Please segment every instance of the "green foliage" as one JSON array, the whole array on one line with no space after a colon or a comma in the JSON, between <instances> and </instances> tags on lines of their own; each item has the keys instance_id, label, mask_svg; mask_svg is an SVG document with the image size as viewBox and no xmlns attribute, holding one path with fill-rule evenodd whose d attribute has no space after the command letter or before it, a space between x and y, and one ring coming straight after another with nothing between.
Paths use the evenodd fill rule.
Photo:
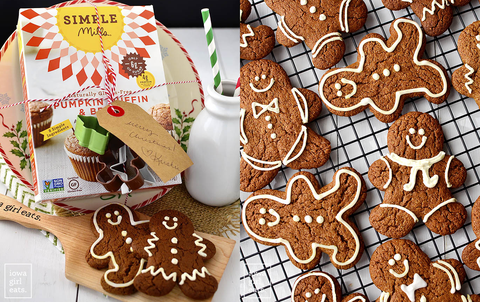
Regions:
<instances>
[{"instance_id":1,"label":"green foliage","mask_svg":"<svg viewBox=\"0 0 480 302\"><path fill-rule=\"evenodd\" d=\"M21 170L26 169L27 165L31 172L31 166L29 158L29 154L26 151L28 144L28 135L26 130L22 130L23 126L23 121L18 121L15 127L12 126L7 132L3 134L3 137L11 138L15 138L15 140L9 140L13 147L10 151L13 155L21 158L20 165Z\"/></svg>"},{"instance_id":2,"label":"green foliage","mask_svg":"<svg viewBox=\"0 0 480 302\"><path fill-rule=\"evenodd\" d=\"M187 147L186 143L188 142L190 135L190 131L192 126L191 124L196 120L192 117L188 117L184 116L180 110L176 108L175 111L176 117L172 118L172 121L174 125L174 129L177 139L181 146L184 151L187 152Z\"/></svg>"}]
</instances>

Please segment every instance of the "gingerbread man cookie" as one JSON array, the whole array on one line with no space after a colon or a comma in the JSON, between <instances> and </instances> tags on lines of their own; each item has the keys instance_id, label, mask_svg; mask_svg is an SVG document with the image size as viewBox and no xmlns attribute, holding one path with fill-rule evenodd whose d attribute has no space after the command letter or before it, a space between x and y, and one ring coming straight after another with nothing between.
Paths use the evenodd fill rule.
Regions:
<instances>
[{"instance_id":1,"label":"gingerbread man cookie","mask_svg":"<svg viewBox=\"0 0 480 302\"><path fill-rule=\"evenodd\" d=\"M393 123L388 132L387 143L390 154L374 162L368 171L368 176L373 185L380 190L386 191L383 203L373 209L370 216L371 225L380 233L391 238L399 238L408 234L420 218L432 232L442 235L452 234L464 224L467 216L465 208L453 198L449 188L456 188L462 185L466 178L466 170L460 160L446 154L442 151L444 138L442 129L437 120L425 113L415 112L410 112Z\"/></svg>"},{"instance_id":2,"label":"gingerbread man cookie","mask_svg":"<svg viewBox=\"0 0 480 302\"><path fill-rule=\"evenodd\" d=\"M317 134L305 125L315 119L321 113L321 103L317 95L310 90L293 88L287 75L280 65L268 60L251 61L241 68L240 125L240 139L243 147L240 171L240 190L251 192L262 188L271 182L277 174L282 164L294 169L308 169L322 166L328 160L331 149L330 142Z\"/></svg>"},{"instance_id":3,"label":"gingerbread man cookie","mask_svg":"<svg viewBox=\"0 0 480 302\"><path fill-rule=\"evenodd\" d=\"M480 271L480 196L476 201L472 209L471 220L472 218L472 227L474 232L477 237L477 239L465 247L462 254L462 260L466 266L473 270Z\"/></svg>"},{"instance_id":4,"label":"gingerbread man cookie","mask_svg":"<svg viewBox=\"0 0 480 302\"><path fill-rule=\"evenodd\" d=\"M291 297L291 302L359 302L370 302L364 295L356 293L349 295L342 299L341 288L337 280L329 274L319 271L312 271L304 274L297 278L293 286Z\"/></svg>"},{"instance_id":5,"label":"gingerbread man cookie","mask_svg":"<svg viewBox=\"0 0 480 302\"><path fill-rule=\"evenodd\" d=\"M322 252L327 253L333 265L340 269L347 269L354 266L360 259L364 250L363 241L357 228L349 218L361 205L366 197L366 186L361 176L353 168L343 168L334 173L333 181L322 189L312 173L304 172L298 172L287 182L286 192L271 190L261 190L254 193L243 204L242 219L245 230L253 240L266 245L284 245L288 255L293 264L302 269L311 269L319 263Z\"/></svg>"},{"instance_id":6,"label":"gingerbread man cookie","mask_svg":"<svg viewBox=\"0 0 480 302\"><path fill-rule=\"evenodd\" d=\"M333 66L342 59L345 49L345 45L342 38L341 32L348 33L356 31L363 27L366 21L367 15L367 9L363 0L331 0L327 1L315 0L265 0L265 3L275 12L280 16L276 33L277 42L287 47L291 47L304 41L308 47L312 50L312 62L315 67L321 69L327 69Z\"/></svg>"},{"instance_id":7,"label":"gingerbread man cookie","mask_svg":"<svg viewBox=\"0 0 480 302\"><path fill-rule=\"evenodd\" d=\"M137 221L137 215L127 207L121 204L110 204L102 207L95 211L92 221L92 231L98 238L92 245L88 251L86 257L87 262L92 268L100 269L109 268L102 277L101 284L105 291L115 294L126 295L133 294L136 290L133 284L135 278L140 272L145 261L133 253L132 245L141 237L149 233L148 220L144 221Z\"/></svg>"},{"instance_id":8,"label":"gingerbread man cookie","mask_svg":"<svg viewBox=\"0 0 480 302\"><path fill-rule=\"evenodd\" d=\"M476 295L463 295L459 292L466 275L463 265L457 260L453 259L438 260L433 262L430 259L420 248L411 241L402 239L394 239L383 244L376 249L372 255L369 267L371 278L376 287L383 292L376 302L393 302L397 301L414 302L476 302L480 301L480 296Z\"/></svg>"},{"instance_id":9,"label":"gingerbread man cookie","mask_svg":"<svg viewBox=\"0 0 480 302\"><path fill-rule=\"evenodd\" d=\"M461 94L474 99L480 108L480 82L477 77L480 66L480 21L476 21L465 28L461 33L458 39L457 48L464 65L455 71L452 76L452 83L454 88Z\"/></svg>"},{"instance_id":10,"label":"gingerbread man cookie","mask_svg":"<svg viewBox=\"0 0 480 302\"><path fill-rule=\"evenodd\" d=\"M271 52L275 45L275 39L273 30L269 27L265 25L261 25L256 27L244 23L251 11L251 5L249 0L240 0L240 58L247 60L257 60L267 56Z\"/></svg>"},{"instance_id":11,"label":"gingerbread man cookie","mask_svg":"<svg viewBox=\"0 0 480 302\"><path fill-rule=\"evenodd\" d=\"M162 296L167 294L178 284L182 292L187 296L194 299L205 299L213 296L218 286L218 282L209 272L203 263L215 255L216 249L213 243L197 235L194 231L193 224L189 218L180 212L172 210L165 210L157 213L150 219L150 234L141 238L133 248L136 254L147 261L145 267L135 279L134 284L139 291L152 296ZM147 245L142 244L146 241Z\"/></svg>"},{"instance_id":12,"label":"gingerbread man cookie","mask_svg":"<svg viewBox=\"0 0 480 302\"><path fill-rule=\"evenodd\" d=\"M404 9L410 6L415 14L420 20L423 28L428 36L438 36L445 32L451 24L453 19L453 6L460 6L468 4L471 0L382 0L385 7L391 10L397 10Z\"/></svg>"},{"instance_id":13,"label":"gingerbread man cookie","mask_svg":"<svg viewBox=\"0 0 480 302\"><path fill-rule=\"evenodd\" d=\"M412 20L401 18L394 20L390 27L391 36L387 41L378 34L370 34L363 38L358 48L358 61L344 68L332 69L325 73L319 83L319 95L329 111L336 115L345 116L355 115L369 108L376 117L383 122L392 122L400 116L406 98L424 96L429 101L436 104L442 103L448 97L450 90L450 82L445 69L438 63L432 60L421 60L425 47L425 37L419 25Z\"/></svg>"}]
</instances>

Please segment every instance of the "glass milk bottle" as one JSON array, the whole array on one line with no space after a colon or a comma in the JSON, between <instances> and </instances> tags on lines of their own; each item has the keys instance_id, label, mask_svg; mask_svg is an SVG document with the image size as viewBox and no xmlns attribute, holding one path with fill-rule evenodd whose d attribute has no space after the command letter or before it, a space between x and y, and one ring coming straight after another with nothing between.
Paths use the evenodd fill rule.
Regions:
<instances>
[{"instance_id":1,"label":"glass milk bottle","mask_svg":"<svg viewBox=\"0 0 480 302\"><path fill-rule=\"evenodd\" d=\"M205 101L205 108L198 116L192 126L189 142L188 154L194 164L185 172L185 181L187 190L193 198L207 205L214 206L222 206L230 204L239 199L239 161L239 121L240 97L233 97L236 82L229 80L222 80L224 95L217 92L214 88L213 83L207 87L208 96Z\"/></svg>"}]
</instances>

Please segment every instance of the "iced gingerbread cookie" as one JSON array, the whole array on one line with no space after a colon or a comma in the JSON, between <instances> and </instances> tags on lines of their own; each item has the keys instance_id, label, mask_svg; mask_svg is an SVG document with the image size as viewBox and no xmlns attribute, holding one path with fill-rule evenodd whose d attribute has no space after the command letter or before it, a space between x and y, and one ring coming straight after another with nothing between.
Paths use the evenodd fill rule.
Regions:
<instances>
[{"instance_id":1,"label":"iced gingerbread cookie","mask_svg":"<svg viewBox=\"0 0 480 302\"><path fill-rule=\"evenodd\" d=\"M451 24L453 19L453 6L460 6L468 4L471 0L382 0L385 7L391 10L397 10L404 9L410 6L411 9L420 20L425 32L430 36L438 36L445 32Z\"/></svg>"},{"instance_id":2,"label":"iced gingerbread cookie","mask_svg":"<svg viewBox=\"0 0 480 302\"><path fill-rule=\"evenodd\" d=\"M101 284L105 291L115 294L124 295L133 294L136 290L133 284L135 278L140 272L145 261L133 252L132 246L137 241L139 237L144 236L149 233L148 220L144 221L138 221L135 212L133 212L126 206L119 204L111 204L102 207L95 211L92 221L92 231L98 237L91 247L88 251L86 257L87 263L92 267L98 269L109 268L102 277Z\"/></svg>"},{"instance_id":3,"label":"iced gingerbread cookie","mask_svg":"<svg viewBox=\"0 0 480 302\"><path fill-rule=\"evenodd\" d=\"M463 295L459 292L465 279L466 274L462 264L458 260L452 259L438 260L432 262L428 256L416 245L412 241L401 239L395 239L385 243L378 247L372 255L369 267L371 277L374 285L383 292L376 302L393 302L397 301L408 302L480 302L480 296L476 295Z\"/></svg>"},{"instance_id":4,"label":"iced gingerbread cookie","mask_svg":"<svg viewBox=\"0 0 480 302\"><path fill-rule=\"evenodd\" d=\"M401 18L394 20L390 27L390 37L387 41L378 34L370 34L363 38L358 48L358 61L344 68L332 69L325 73L319 82L319 95L329 111L336 115L345 116L355 115L369 108L380 121L389 123L397 119L401 114L406 98L424 96L430 102L438 104L446 100L450 91L450 81L444 68L435 61L422 59L425 47L425 37L419 25L412 20Z\"/></svg>"},{"instance_id":5,"label":"iced gingerbread cookie","mask_svg":"<svg viewBox=\"0 0 480 302\"><path fill-rule=\"evenodd\" d=\"M477 77L480 66L480 21L476 21L465 28L461 33L458 39L457 48L464 65L455 71L452 76L452 83L454 88L461 94L474 99L480 108L480 82Z\"/></svg>"},{"instance_id":6,"label":"iced gingerbread cookie","mask_svg":"<svg viewBox=\"0 0 480 302\"><path fill-rule=\"evenodd\" d=\"M328 254L333 265L339 269L347 269L353 267L361 258L364 248L363 241L357 228L349 217L359 208L366 198L366 186L361 176L353 168L342 168L333 175L333 181L322 189L312 173L304 172L297 172L288 182L285 192L272 190L261 190L254 193L245 201L242 213L242 219L245 230L253 240L266 245L284 245L291 262L302 270L313 269L319 262L323 252Z\"/></svg>"},{"instance_id":7,"label":"iced gingerbread cookie","mask_svg":"<svg viewBox=\"0 0 480 302\"><path fill-rule=\"evenodd\" d=\"M275 45L275 38L273 30L269 27L265 25L262 25L255 27L244 23L251 11L251 5L249 0L240 0L240 58L247 60L257 60L267 56L271 52Z\"/></svg>"},{"instance_id":8,"label":"iced gingerbread cookie","mask_svg":"<svg viewBox=\"0 0 480 302\"><path fill-rule=\"evenodd\" d=\"M287 47L291 47L304 41L308 47L312 50L312 62L315 67L321 69L327 69L335 65L342 59L345 49L345 45L342 38L341 32L350 33L358 30L364 26L367 16L367 9L363 0L331 0L327 1L315 0L265 0L265 3L276 13L280 15L276 35L277 41L281 44Z\"/></svg>"},{"instance_id":9,"label":"iced gingerbread cookie","mask_svg":"<svg viewBox=\"0 0 480 302\"><path fill-rule=\"evenodd\" d=\"M188 297L195 299L205 299L213 296L218 286L217 280L212 276L203 263L215 255L216 249L213 243L197 235L194 231L193 224L189 218L180 212L172 210L165 210L157 213L150 219L150 231L149 235L142 237L133 248L136 254L140 257L147 260L144 268L135 279L134 284L139 291L152 296L162 296L167 294L178 284L182 292ZM142 244L146 241L147 245Z\"/></svg>"},{"instance_id":10,"label":"iced gingerbread cookie","mask_svg":"<svg viewBox=\"0 0 480 302\"><path fill-rule=\"evenodd\" d=\"M304 274L297 278L293 286L291 297L291 302L366 302L370 302L364 295L356 293L348 295L348 296L342 299L341 288L337 280L329 274L319 271L313 271Z\"/></svg>"},{"instance_id":11,"label":"iced gingerbread cookie","mask_svg":"<svg viewBox=\"0 0 480 302\"><path fill-rule=\"evenodd\" d=\"M262 188L271 182L277 174L282 165L295 169L308 169L322 166L328 160L331 149L330 142L306 126L306 124L314 120L321 112L321 103L317 95L310 90L299 88L293 88L287 75L280 65L268 60L259 60L250 62L241 68L240 125L240 138L243 148L240 169L240 187L242 191L251 192Z\"/></svg>"},{"instance_id":12,"label":"iced gingerbread cookie","mask_svg":"<svg viewBox=\"0 0 480 302\"><path fill-rule=\"evenodd\" d=\"M417 222L421 219L430 230L441 235L452 234L464 225L467 215L464 206L453 198L449 189L460 187L466 179L466 170L461 162L453 156L446 155L443 149L444 136L438 121L426 113L410 112L393 123L388 132L387 142L390 153L373 163L368 172L368 176L372 184L380 190L386 191L383 202L372 210L370 217L370 223L379 233L392 238L399 238L408 234Z\"/></svg>"},{"instance_id":13,"label":"iced gingerbread cookie","mask_svg":"<svg viewBox=\"0 0 480 302\"><path fill-rule=\"evenodd\" d=\"M472 218L472 227L475 234L477 236L476 240L465 247L462 254L462 260L466 266L473 270L480 271L480 196L476 201L472 209L471 220Z\"/></svg>"}]
</instances>

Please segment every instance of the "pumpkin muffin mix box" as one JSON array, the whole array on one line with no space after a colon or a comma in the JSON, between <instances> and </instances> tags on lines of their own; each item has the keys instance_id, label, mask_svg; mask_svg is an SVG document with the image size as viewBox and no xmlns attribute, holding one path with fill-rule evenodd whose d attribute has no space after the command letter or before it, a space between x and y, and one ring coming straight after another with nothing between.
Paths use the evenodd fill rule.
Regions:
<instances>
[{"instance_id":1,"label":"pumpkin muffin mix box","mask_svg":"<svg viewBox=\"0 0 480 302\"><path fill-rule=\"evenodd\" d=\"M179 174L165 184L134 152L100 127L95 119L96 112L107 105L105 90L98 87L105 87L104 77L105 73L99 34L103 37L104 50L116 75L116 92L120 95L154 86L166 82L153 10L153 6L98 6L100 28L97 23L97 15L93 6L86 5L77 7L21 9L17 28L24 99L57 99L78 92L66 100L58 102L30 102L25 107L27 120L32 169L37 200L49 200L56 201L93 195L110 194L115 191L125 192L134 189L143 189L174 185L182 182ZM159 115L159 108L165 111L161 116L167 116L171 126L171 119L167 88L165 86L117 98L122 101L134 103L152 115ZM79 137L78 122L83 126L82 134L87 133L87 138L97 136L110 139L108 144L97 150ZM140 182L135 177L140 175L144 182ZM124 176L119 182L116 175ZM80 92L85 87L91 88Z\"/></svg>"}]
</instances>

